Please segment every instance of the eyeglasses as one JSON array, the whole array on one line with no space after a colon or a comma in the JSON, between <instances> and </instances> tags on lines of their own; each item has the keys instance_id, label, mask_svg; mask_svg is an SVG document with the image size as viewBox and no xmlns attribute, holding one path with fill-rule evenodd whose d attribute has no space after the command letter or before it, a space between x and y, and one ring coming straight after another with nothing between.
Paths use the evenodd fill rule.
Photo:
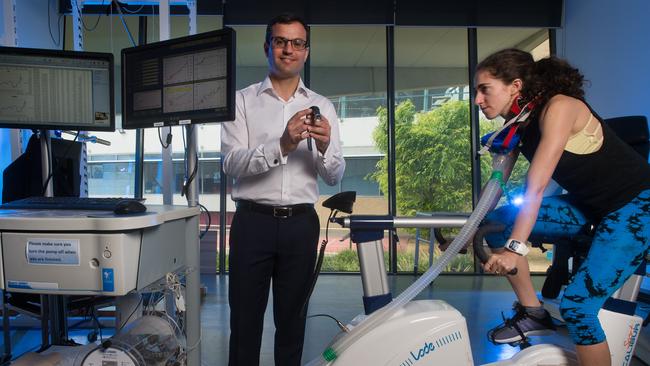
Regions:
<instances>
[{"instance_id":1,"label":"eyeglasses","mask_svg":"<svg viewBox=\"0 0 650 366\"><path fill-rule=\"evenodd\" d=\"M298 39L289 39L282 37L271 37L271 44L273 48L286 48L287 43L291 43L293 49L298 51L303 50L308 47L308 42L305 40L297 38Z\"/></svg>"}]
</instances>

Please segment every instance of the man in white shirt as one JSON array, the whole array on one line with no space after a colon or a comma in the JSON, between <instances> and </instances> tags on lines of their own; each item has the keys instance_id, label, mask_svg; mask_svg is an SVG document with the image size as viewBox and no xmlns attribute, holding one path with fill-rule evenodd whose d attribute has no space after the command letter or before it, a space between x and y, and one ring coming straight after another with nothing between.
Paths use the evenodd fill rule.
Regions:
<instances>
[{"instance_id":1,"label":"man in white shirt","mask_svg":"<svg viewBox=\"0 0 650 366\"><path fill-rule=\"evenodd\" d=\"M273 286L273 304L275 327L275 364L283 366L300 365L305 327L305 317L302 311L314 271L320 224L313 206L319 197L317 181L318 175L329 185L336 185L342 177L346 165L341 152L338 119L334 108L329 100L306 88L299 75L309 54L308 31L304 22L296 16L285 14L272 19L267 26L264 49L269 65L269 73L265 80L237 92L236 120L222 125L222 148L224 172L235 179L231 197L238 203L230 232L229 283L230 324L231 328L229 366L258 366L263 326L263 318L267 303L271 279ZM321 118L314 118L311 106L319 107Z\"/></svg>"}]
</instances>

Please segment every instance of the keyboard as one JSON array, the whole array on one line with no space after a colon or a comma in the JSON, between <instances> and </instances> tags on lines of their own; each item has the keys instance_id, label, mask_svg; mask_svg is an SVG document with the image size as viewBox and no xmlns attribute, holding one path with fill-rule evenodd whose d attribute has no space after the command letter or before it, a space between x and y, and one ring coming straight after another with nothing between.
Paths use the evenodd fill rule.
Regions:
<instances>
[{"instance_id":1,"label":"keyboard","mask_svg":"<svg viewBox=\"0 0 650 366\"><path fill-rule=\"evenodd\" d=\"M60 197L30 197L6 203L1 205L0 209L41 209L64 210L102 210L113 211L119 202L128 201L134 201L143 202L143 199L112 197Z\"/></svg>"}]
</instances>

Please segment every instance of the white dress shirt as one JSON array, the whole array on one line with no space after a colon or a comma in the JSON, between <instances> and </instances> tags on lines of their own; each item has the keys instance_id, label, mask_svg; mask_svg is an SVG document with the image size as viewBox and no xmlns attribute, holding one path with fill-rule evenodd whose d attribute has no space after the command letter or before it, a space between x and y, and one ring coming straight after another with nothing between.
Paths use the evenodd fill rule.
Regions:
<instances>
[{"instance_id":1,"label":"white dress shirt","mask_svg":"<svg viewBox=\"0 0 650 366\"><path fill-rule=\"evenodd\" d=\"M287 205L303 203L315 203L319 197L317 181L317 174L329 185L333 186L341 180L346 165L342 155L339 122L334 107L328 99L306 88L301 79L294 95L286 102L276 94L268 75L265 80L238 91L236 95L236 120L222 124L221 145L224 172L236 180L232 189L232 199L237 200L244 199L267 205ZM324 155L317 151L315 140L312 141L313 151L308 150L306 140L301 141L296 150L283 157L280 146L280 139L290 118L297 112L316 105L331 124L330 143Z\"/></svg>"}]
</instances>

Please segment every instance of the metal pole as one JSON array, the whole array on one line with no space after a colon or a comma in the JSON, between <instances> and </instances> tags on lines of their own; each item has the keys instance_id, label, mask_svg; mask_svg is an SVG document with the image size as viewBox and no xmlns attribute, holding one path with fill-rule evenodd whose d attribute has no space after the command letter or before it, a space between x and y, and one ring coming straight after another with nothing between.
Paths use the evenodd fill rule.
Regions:
<instances>
[{"instance_id":1,"label":"metal pole","mask_svg":"<svg viewBox=\"0 0 650 366\"><path fill-rule=\"evenodd\" d=\"M223 169L223 157L222 155L219 162L220 172L220 206L219 231L219 274L223 276L226 272L226 236L227 214L227 182L228 178Z\"/></svg>"},{"instance_id":2,"label":"metal pole","mask_svg":"<svg viewBox=\"0 0 650 366\"><path fill-rule=\"evenodd\" d=\"M387 149L388 153L388 191L389 215L394 217L397 213L396 202L396 176L395 172L396 168L395 159L395 97L394 52L394 26L386 26L387 64L387 112L388 124L387 128L388 140L388 145ZM397 244L394 235L389 235L389 256L390 260L389 273L397 273Z\"/></svg>"},{"instance_id":3,"label":"metal pole","mask_svg":"<svg viewBox=\"0 0 650 366\"><path fill-rule=\"evenodd\" d=\"M172 148L171 144L166 148L161 147L162 163L162 172L163 184L162 188L163 204L168 205L173 204L173 194L172 185L174 181L174 173L172 155ZM170 39L170 15L169 0L160 0L159 5L159 37L160 41L164 41ZM166 136L171 133L172 129L170 126L160 128L163 141L166 141Z\"/></svg>"},{"instance_id":4,"label":"metal pole","mask_svg":"<svg viewBox=\"0 0 650 366\"><path fill-rule=\"evenodd\" d=\"M186 258L189 271L186 276L186 313L187 360L188 366L201 366L201 338L200 305L200 239L198 236L194 238L189 238L186 244ZM198 183L200 175L199 171L197 149L197 135L195 126L190 124L185 127L187 138L187 144L186 159L188 172L193 178L188 184L186 194L189 207L195 207L199 205L199 187ZM189 9L189 24L190 34L196 34L196 1L192 0L187 0L187 6ZM196 219L196 226L200 225L199 216Z\"/></svg>"},{"instance_id":5,"label":"metal pole","mask_svg":"<svg viewBox=\"0 0 650 366\"><path fill-rule=\"evenodd\" d=\"M480 129L478 107L473 103L476 95L475 88L475 71L478 61L477 28L468 28L468 67L469 89L470 127L471 148L470 152L472 180L472 205L475 207L479 199L481 187L481 162L478 152L480 148ZM479 263L474 256L474 273L483 271Z\"/></svg>"},{"instance_id":6,"label":"metal pole","mask_svg":"<svg viewBox=\"0 0 650 366\"><path fill-rule=\"evenodd\" d=\"M144 167L144 129L137 129L136 132L135 165L134 190L134 197L139 199L143 198L144 191L143 187L144 181L144 175L143 171ZM147 17L143 16L139 16L139 21L138 44L144 46L147 42Z\"/></svg>"},{"instance_id":7,"label":"metal pole","mask_svg":"<svg viewBox=\"0 0 650 366\"><path fill-rule=\"evenodd\" d=\"M473 102L476 94L474 86L475 69L478 62L477 39L477 32L476 28L468 28L468 67L469 89L470 98L469 102L470 114L471 161L472 183L472 198L473 208L477 204L481 188L481 178L480 157L478 154L480 147L480 132L478 108Z\"/></svg>"}]
</instances>

